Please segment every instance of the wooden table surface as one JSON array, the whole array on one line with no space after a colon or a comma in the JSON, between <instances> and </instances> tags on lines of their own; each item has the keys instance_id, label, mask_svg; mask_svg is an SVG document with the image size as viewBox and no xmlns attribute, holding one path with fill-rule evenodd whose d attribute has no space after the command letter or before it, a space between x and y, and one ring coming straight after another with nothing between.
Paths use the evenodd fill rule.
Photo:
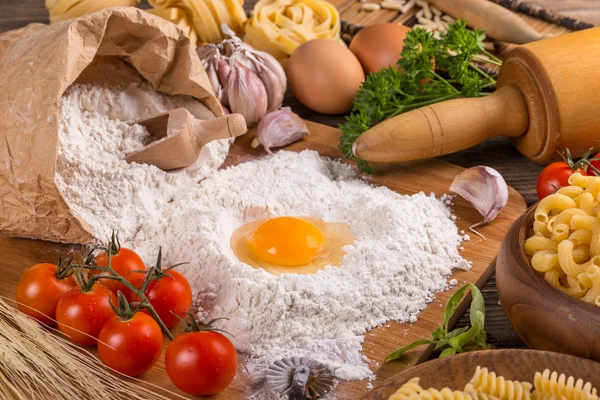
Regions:
<instances>
[{"instance_id":1,"label":"wooden table surface","mask_svg":"<svg viewBox=\"0 0 600 400\"><path fill-rule=\"evenodd\" d=\"M487 165L496 169L503 175L508 184L520 192L529 205L536 201L535 185L537 177L542 168L528 161L517 152L505 138L497 138L464 151L441 158L445 160L464 167L469 167L477 165ZM488 332L489 342L500 348L517 348L526 347L517 335L510 325L498 303L495 276L492 277L482 290L486 305L486 327ZM44 0L0 0L0 32L18 28L32 22L48 22L47 12L44 6ZM528 2L538 4L544 7L584 21L600 25L600 0L528 0ZM292 98L287 98L285 102L304 118L334 126L344 121L342 117L328 117L317 114L303 107ZM468 315L464 315L459 322L460 327L468 322ZM246 8L250 9L256 0L246 0Z\"/></svg>"}]
</instances>

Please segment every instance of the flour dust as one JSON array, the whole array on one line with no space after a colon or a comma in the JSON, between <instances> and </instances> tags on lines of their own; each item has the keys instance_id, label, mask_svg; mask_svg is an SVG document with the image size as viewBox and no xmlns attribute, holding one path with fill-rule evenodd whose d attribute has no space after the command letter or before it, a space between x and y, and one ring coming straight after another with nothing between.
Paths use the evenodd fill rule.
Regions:
<instances>
[{"instance_id":1,"label":"flour dust","mask_svg":"<svg viewBox=\"0 0 600 400\"><path fill-rule=\"evenodd\" d=\"M373 378L367 358L361 354L364 333L391 320L414 323L418 314L433 298L434 293L447 287L446 279L454 268L468 269L471 265L459 255L457 248L463 239L452 220L448 200L420 193L412 196L400 195L384 187L375 187L356 176L351 167L308 150L298 153L281 151L273 155L218 171L228 151L229 142L223 141L207 145L196 166L168 174L150 165L126 164L123 156L140 148L148 141L148 133L141 127L125 123L156 111L176 107L184 103L201 115L207 112L199 103L187 98L169 98L142 88L119 90L79 85L71 88L61 100L60 137L57 184L71 208L90 224L99 240L106 241L112 230L118 231L127 245L137 250L148 264L153 262L161 245L166 264L188 261L178 269L188 278L195 292L201 321L225 316L218 326L233 335L236 348L245 354L245 363L258 383L269 363L285 356L304 355L326 363L338 378L353 380ZM356 241L345 249L347 254L339 267L330 266L312 275L273 275L240 262L230 248L230 236L236 228L249 221L284 215L309 217L348 224Z\"/></svg>"}]
</instances>

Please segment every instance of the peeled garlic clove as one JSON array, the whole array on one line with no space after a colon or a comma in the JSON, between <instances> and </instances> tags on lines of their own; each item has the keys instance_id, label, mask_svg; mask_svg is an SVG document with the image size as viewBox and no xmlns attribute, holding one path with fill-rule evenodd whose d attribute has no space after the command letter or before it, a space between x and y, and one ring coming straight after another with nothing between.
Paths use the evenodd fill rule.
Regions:
<instances>
[{"instance_id":1,"label":"peeled garlic clove","mask_svg":"<svg viewBox=\"0 0 600 400\"><path fill-rule=\"evenodd\" d=\"M451 185L450 190L456 193L465 199L476 209L481 213L484 219L480 222L471 226L469 229L480 236L484 237L478 232L473 229L486 223L492 221L505 206L508 200L508 187L502 176L493 168L482 166L477 166L466 170L457 176Z\"/></svg>"},{"instance_id":2,"label":"peeled garlic clove","mask_svg":"<svg viewBox=\"0 0 600 400\"><path fill-rule=\"evenodd\" d=\"M228 80L228 86L227 96L229 105L232 112L242 114L246 121L247 126L251 127L257 124L266 113L268 103L266 90L260 79L250 70L242 66L236 66L231 69Z\"/></svg>"},{"instance_id":3,"label":"peeled garlic clove","mask_svg":"<svg viewBox=\"0 0 600 400\"><path fill-rule=\"evenodd\" d=\"M269 153L271 153L271 148L285 146L294 142L309 134L308 129L304 120L294 113L288 107L283 109L271 112L265 115L257 127L256 139L265 149Z\"/></svg>"}]
</instances>

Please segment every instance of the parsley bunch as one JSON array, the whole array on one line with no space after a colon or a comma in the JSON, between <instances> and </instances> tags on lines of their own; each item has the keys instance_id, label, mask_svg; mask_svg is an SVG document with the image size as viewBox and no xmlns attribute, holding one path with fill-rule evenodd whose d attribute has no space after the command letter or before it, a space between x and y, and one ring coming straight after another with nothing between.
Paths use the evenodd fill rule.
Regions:
<instances>
[{"instance_id":1,"label":"parsley bunch","mask_svg":"<svg viewBox=\"0 0 600 400\"><path fill-rule=\"evenodd\" d=\"M407 33L398 66L401 70L391 67L369 75L359 90L351 113L340 127L342 134L339 146L345 157L356 160L360 171L371 172L368 163L355 157L352 152L352 145L359 136L374 125L384 120L414 109L435 103L461 97L476 97L488 95L496 83L496 75L490 75L476 65L474 61L482 61L499 66L503 63L497 57L485 50L483 42L486 36L483 31L476 29L472 31L467 28L466 21L459 20L451 24L447 32L437 39L430 33L421 28L413 28ZM447 78L443 77L437 73L435 69L446 72Z\"/></svg>"}]
</instances>

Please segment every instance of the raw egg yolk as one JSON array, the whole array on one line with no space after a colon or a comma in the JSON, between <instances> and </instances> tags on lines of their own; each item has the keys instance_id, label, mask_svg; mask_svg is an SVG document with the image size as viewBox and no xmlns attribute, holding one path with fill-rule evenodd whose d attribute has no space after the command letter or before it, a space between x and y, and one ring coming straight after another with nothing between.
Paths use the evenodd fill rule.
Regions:
<instances>
[{"instance_id":1,"label":"raw egg yolk","mask_svg":"<svg viewBox=\"0 0 600 400\"><path fill-rule=\"evenodd\" d=\"M263 261L284 266L297 266L307 264L314 260L323 249L324 241L324 234L317 226L303 219L292 217L278 217L267 220L247 236L248 248L251 254Z\"/></svg>"}]
</instances>

